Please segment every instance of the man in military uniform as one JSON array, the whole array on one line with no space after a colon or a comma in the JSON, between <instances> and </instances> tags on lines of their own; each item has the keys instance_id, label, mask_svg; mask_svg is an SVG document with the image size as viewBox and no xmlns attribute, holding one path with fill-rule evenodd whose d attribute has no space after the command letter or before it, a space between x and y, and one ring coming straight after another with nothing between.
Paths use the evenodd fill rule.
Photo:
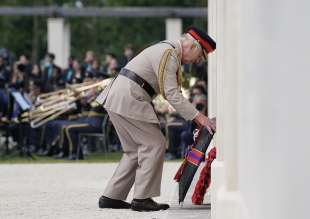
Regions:
<instances>
[{"instance_id":1,"label":"man in military uniform","mask_svg":"<svg viewBox=\"0 0 310 219\"><path fill-rule=\"evenodd\" d=\"M152 106L151 102L155 95L160 93L175 109L181 116L187 120L193 120L200 126L206 126L209 131L215 130L215 124L204 115L199 112L181 93L181 64L189 64L198 62L208 54L216 49L216 43L205 32L195 27L191 27L187 31L179 40L173 41L163 41L147 48L130 61L120 72L113 82L97 97L97 102L104 105L119 136L124 153L119 165L99 201L99 208L130 208L137 211L152 211L169 209L169 205L156 203L152 198L160 195L160 190L162 173L165 150L165 138L160 130L157 117ZM125 201L130 190L134 183L134 198L130 204Z\"/></svg>"}]
</instances>

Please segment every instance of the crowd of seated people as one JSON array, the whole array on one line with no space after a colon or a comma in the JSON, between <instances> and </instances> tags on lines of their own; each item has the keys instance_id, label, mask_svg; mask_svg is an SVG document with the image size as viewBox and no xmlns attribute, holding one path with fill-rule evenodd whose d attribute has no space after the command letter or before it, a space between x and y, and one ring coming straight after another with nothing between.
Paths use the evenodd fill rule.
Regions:
<instances>
[{"instance_id":1,"label":"crowd of seated people","mask_svg":"<svg viewBox=\"0 0 310 219\"><path fill-rule=\"evenodd\" d=\"M55 55L48 52L40 63L31 63L27 55L21 54L18 59L14 61L8 50L1 50L0 55L0 124L1 146L6 143L7 151L11 147L17 145L19 150L25 150L42 155L53 155L57 152L57 157L62 158L77 159L77 139L80 132L101 132L102 126L102 119L105 114L102 107L94 106L93 102L87 101L83 99L76 101L76 108L45 124L41 127L34 129L30 127L28 123L22 123L20 117L23 112L23 110L16 99L14 93L20 94L27 102L30 106L34 104L38 95L55 91L62 89L69 85L79 84L91 80L100 80L112 77L119 71L119 64L114 54L106 54L106 61L101 65L99 59L93 51L87 51L83 61L73 57L69 58L67 67L63 69L55 64ZM68 123L68 128L63 125L59 125L64 132L56 130L53 125L58 123L63 124ZM57 144L57 151L54 148L55 144ZM49 137L55 135L55 139Z\"/></svg>"},{"instance_id":2,"label":"crowd of seated people","mask_svg":"<svg viewBox=\"0 0 310 219\"><path fill-rule=\"evenodd\" d=\"M68 159L72 160L84 158L85 151L79 137L82 133L103 133L104 123L107 114L102 107L97 105L94 101L90 101L86 99L79 99L76 103L76 107L69 111L37 128L31 128L30 124L26 122L21 122L21 115L24 111L12 94L17 92L20 93L30 106L34 104L38 95L59 90L71 85L82 83L88 80L100 80L115 76L119 71L134 55L133 49L131 45L127 45L124 49L124 53L123 57L117 57L111 53L107 53L104 58L103 63L93 51L86 51L83 61L73 57L69 57L67 67L63 69L55 64L55 55L48 52L40 63L31 63L28 56L23 53L15 62L7 50L0 50L0 149L5 143L8 151L15 148L22 153L31 154L35 153L42 156L51 156L61 159ZM158 110L157 113L164 121L163 131L168 140L167 159L173 159L183 157L186 151L187 146L193 142L193 132L195 125L190 121L186 121L171 109ZM198 80L195 85L190 88L189 95L190 100L200 112L207 113L207 86L205 80ZM112 130L108 135L112 140L111 150L120 150L121 148L116 132Z\"/></svg>"}]
</instances>

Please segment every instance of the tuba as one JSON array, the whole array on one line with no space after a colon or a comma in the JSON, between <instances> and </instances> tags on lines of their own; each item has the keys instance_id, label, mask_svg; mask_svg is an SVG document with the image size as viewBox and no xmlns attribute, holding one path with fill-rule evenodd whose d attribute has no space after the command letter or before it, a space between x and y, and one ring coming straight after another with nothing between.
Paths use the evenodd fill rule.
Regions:
<instances>
[{"instance_id":1,"label":"tuba","mask_svg":"<svg viewBox=\"0 0 310 219\"><path fill-rule=\"evenodd\" d=\"M86 97L87 102L91 102L97 95L99 91L103 89L109 84L112 79L108 78L100 81L90 81L84 82L79 84L69 85L64 89L38 95L33 108L29 111L22 114L21 117L21 121L25 122L29 122L31 127L34 128L40 127L49 121L53 120L65 113L76 108L76 101Z\"/></svg>"}]
</instances>

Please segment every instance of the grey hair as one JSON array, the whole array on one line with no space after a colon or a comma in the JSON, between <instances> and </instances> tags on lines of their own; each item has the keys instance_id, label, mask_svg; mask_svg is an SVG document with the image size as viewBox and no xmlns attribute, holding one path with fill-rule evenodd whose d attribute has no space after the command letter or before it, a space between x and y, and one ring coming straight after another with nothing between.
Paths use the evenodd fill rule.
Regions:
<instances>
[{"instance_id":1,"label":"grey hair","mask_svg":"<svg viewBox=\"0 0 310 219\"><path fill-rule=\"evenodd\" d=\"M181 41L190 40L194 41L195 40L189 33L185 33L181 35Z\"/></svg>"},{"instance_id":2,"label":"grey hair","mask_svg":"<svg viewBox=\"0 0 310 219\"><path fill-rule=\"evenodd\" d=\"M198 41L192 36L188 33L185 33L181 36L180 41L182 42L189 41L197 47L202 49L202 48Z\"/></svg>"}]
</instances>

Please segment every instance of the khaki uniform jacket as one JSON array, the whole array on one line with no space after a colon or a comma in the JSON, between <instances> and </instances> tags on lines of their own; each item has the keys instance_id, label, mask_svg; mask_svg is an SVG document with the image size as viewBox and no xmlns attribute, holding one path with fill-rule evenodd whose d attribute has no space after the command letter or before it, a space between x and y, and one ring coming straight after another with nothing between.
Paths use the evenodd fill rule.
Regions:
<instances>
[{"instance_id":1,"label":"khaki uniform jacket","mask_svg":"<svg viewBox=\"0 0 310 219\"><path fill-rule=\"evenodd\" d=\"M108 85L96 99L98 103L103 104L105 109L131 119L153 123L159 123L158 119L151 104L151 98L146 91L133 81L122 75L118 75L113 82ZM184 119L189 120L193 120L199 112L196 109L182 94L179 89L178 83L177 72L181 62L180 58L177 56L177 52L181 51L181 47L179 41L169 42L175 46L172 54L168 57L168 61L165 69L164 88L164 92L167 100ZM166 43L159 43L145 49L128 63L124 68L133 71L149 83L158 95L159 92L159 66L164 53L168 49L172 49L172 46Z\"/></svg>"}]
</instances>

